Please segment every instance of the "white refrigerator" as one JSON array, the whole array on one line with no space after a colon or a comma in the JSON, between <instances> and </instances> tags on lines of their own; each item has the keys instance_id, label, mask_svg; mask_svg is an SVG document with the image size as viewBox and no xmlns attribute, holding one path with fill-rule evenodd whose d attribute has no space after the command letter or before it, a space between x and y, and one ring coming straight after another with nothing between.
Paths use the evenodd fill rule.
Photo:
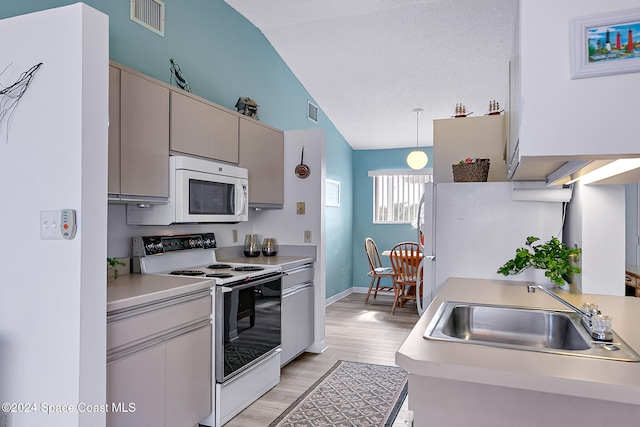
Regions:
<instances>
[{"instance_id":1,"label":"white refrigerator","mask_svg":"<svg viewBox=\"0 0 640 427\"><path fill-rule=\"evenodd\" d=\"M561 238L563 218L563 202L512 201L513 182L488 182L484 183L427 183L420 205L418 227L424 235L422 270L422 302L417 305L420 315L449 277L522 280L533 280L532 273L529 269L517 276L504 276L497 273L497 269L514 256L516 248L523 246L528 236L536 236L547 241L552 235Z\"/></svg>"}]
</instances>

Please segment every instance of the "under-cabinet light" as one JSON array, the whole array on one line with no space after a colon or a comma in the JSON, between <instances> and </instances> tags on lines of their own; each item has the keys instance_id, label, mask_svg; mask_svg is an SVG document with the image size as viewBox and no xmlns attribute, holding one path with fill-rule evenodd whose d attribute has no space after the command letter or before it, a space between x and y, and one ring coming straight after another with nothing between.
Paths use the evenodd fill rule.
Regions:
<instances>
[{"instance_id":1,"label":"under-cabinet light","mask_svg":"<svg viewBox=\"0 0 640 427\"><path fill-rule=\"evenodd\" d=\"M579 177L580 182L584 184L588 184L603 180L607 178L627 172L640 167L640 158L630 158L628 159L619 159L605 165L586 174Z\"/></svg>"}]
</instances>

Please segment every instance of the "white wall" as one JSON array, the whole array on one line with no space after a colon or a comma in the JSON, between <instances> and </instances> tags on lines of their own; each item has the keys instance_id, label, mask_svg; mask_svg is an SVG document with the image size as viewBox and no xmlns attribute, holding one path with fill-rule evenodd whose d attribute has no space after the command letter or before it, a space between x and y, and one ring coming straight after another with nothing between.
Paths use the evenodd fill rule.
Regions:
<instances>
[{"instance_id":1,"label":"white wall","mask_svg":"<svg viewBox=\"0 0 640 427\"><path fill-rule=\"evenodd\" d=\"M0 69L8 67L0 77L0 81L5 87L16 81L20 74L39 62L43 63L11 118L7 128L3 122L0 147L0 195L4 203L0 215L0 229L3 239L0 267L3 273L0 289L0 402L29 402L37 404L37 412L12 414L14 427L41 425L52 426L105 426L105 414L66 412L47 415L41 411L41 404L76 405L80 403L100 404L106 401L105 355L106 351L106 277L105 273L108 91L108 17L78 2L74 5L0 21L0 38L3 42ZM57 210L64 208L77 209L79 230L74 240L41 240L39 224L41 210Z\"/></svg>"},{"instance_id":2,"label":"white wall","mask_svg":"<svg viewBox=\"0 0 640 427\"><path fill-rule=\"evenodd\" d=\"M324 129L285 131L285 155L284 162L285 173L284 196L284 210L268 210L257 212L253 219L253 232L263 237L276 237L278 244L297 245L304 245L304 230L311 230L312 243L317 249L317 261L315 267L314 287L315 309L314 320L315 324L314 339L310 351L319 352L326 348L325 337L325 304L326 294L324 212L325 208L326 152L326 137ZM310 167L310 176L305 179L297 178L294 173L295 168L300 162L302 145L304 145L304 163ZM305 202L305 215L297 214L297 202Z\"/></svg>"},{"instance_id":3,"label":"white wall","mask_svg":"<svg viewBox=\"0 0 640 427\"><path fill-rule=\"evenodd\" d=\"M565 243L571 246L576 245L582 248L580 264L583 272L575 277L575 283L583 293L615 295L625 295L624 281L625 267L625 191L622 185L583 185L577 182L574 187L573 197L568 212L564 236Z\"/></svg>"},{"instance_id":4,"label":"white wall","mask_svg":"<svg viewBox=\"0 0 640 427\"><path fill-rule=\"evenodd\" d=\"M571 80L570 75L570 20L576 17L639 7L638 0L521 0L521 95L520 156L552 155L639 153L640 149L635 126L638 110L638 88L640 84L640 73Z\"/></svg>"}]
</instances>

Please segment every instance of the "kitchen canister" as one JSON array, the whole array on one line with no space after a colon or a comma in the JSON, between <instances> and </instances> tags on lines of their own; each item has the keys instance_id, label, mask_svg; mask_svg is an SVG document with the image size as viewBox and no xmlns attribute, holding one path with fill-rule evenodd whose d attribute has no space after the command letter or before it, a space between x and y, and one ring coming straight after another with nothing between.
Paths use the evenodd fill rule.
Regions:
<instances>
[{"instance_id":1,"label":"kitchen canister","mask_svg":"<svg viewBox=\"0 0 640 427\"><path fill-rule=\"evenodd\" d=\"M265 256L275 256L277 253L278 249L277 245L276 240L275 238L268 237L263 240L262 249L262 254Z\"/></svg>"},{"instance_id":2,"label":"kitchen canister","mask_svg":"<svg viewBox=\"0 0 640 427\"><path fill-rule=\"evenodd\" d=\"M244 247L244 255L247 257L256 257L260 255L261 249L259 240L259 236L255 234L248 234L245 236Z\"/></svg>"}]
</instances>

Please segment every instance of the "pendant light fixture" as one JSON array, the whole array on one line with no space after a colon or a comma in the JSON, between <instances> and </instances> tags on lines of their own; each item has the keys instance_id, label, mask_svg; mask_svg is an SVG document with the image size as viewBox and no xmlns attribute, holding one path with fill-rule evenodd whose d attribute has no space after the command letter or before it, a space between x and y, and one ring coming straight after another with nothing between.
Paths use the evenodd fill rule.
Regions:
<instances>
[{"instance_id":1,"label":"pendant light fixture","mask_svg":"<svg viewBox=\"0 0 640 427\"><path fill-rule=\"evenodd\" d=\"M416 113L416 150L411 151L407 156L406 161L409 167L413 169L422 169L427 165L428 161L428 157L426 153L418 149L418 141L419 143L418 134L418 122L419 114L424 110L420 108L416 108L412 111Z\"/></svg>"}]
</instances>

